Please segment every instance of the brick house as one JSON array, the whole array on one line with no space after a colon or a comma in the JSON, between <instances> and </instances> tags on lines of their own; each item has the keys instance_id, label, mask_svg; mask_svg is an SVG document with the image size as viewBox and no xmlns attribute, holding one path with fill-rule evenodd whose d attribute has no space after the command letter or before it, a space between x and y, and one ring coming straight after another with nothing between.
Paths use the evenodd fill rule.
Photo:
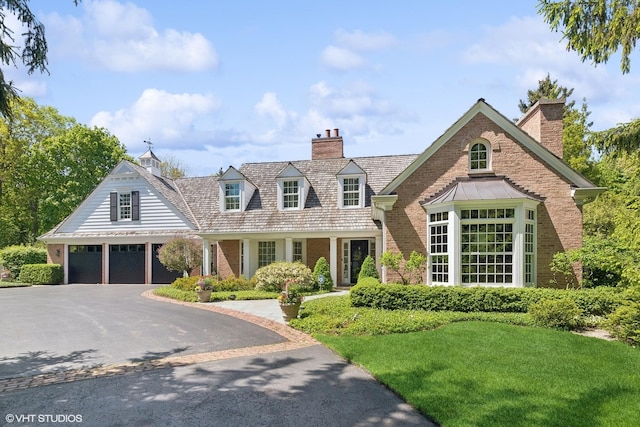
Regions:
<instances>
[{"instance_id":1,"label":"brick house","mask_svg":"<svg viewBox=\"0 0 640 427\"><path fill-rule=\"evenodd\" d=\"M543 100L534 106L515 124L481 99L421 154L344 158L342 137L336 129L311 139L311 160L250 163L228 168L222 175L171 180L159 176L156 157L149 150L141 159L142 166L122 161L72 215L40 239L48 242L50 261L65 264L65 282L74 282L73 271L68 268L80 246L95 245L94 265L100 267L102 283L114 283L112 270L124 267L109 259L132 244L141 255L130 269L144 271L142 283L158 283L153 268L155 247L176 235L191 236L203 241L204 273L217 272L220 276L239 275L251 277L259 267L277 260L301 261L312 268L321 256L329 261L333 282L339 285L354 284L362 261L367 254L378 259L384 250L401 251L407 257L412 250L428 255L427 284L502 286L547 286L551 277L549 263L555 252L582 246L582 204L602 191L562 161L562 127L563 101ZM381 271L384 281L393 281L392 272Z\"/></svg>"}]
</instances>

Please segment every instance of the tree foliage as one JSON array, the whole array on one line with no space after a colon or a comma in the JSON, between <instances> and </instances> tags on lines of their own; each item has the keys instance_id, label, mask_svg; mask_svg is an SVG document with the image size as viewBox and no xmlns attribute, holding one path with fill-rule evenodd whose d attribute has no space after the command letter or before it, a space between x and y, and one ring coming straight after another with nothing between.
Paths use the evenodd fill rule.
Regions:
<instances>
[{"instance_id":1,"label":"tree foliage","mask_svg":"<svg viewBox=\"0 0 640 427\"><path fill-rule=\"evenodd\" d=\"M395 253L391 251L385 251L382 255L380 261L381 265L394 271L399 277L402 283L403 284L422 283L423 279L423 275L426 269L427 259L425 255L417 252L418 251L412 251L408 260L404 260L404 256L401 252Z\"/></svg>"},{"instance_id":2,"label":"tree foliage","mask_svg":"<svg viewBox=\"0 0 640 427\"><path fill-rule=\"evenodd\" d=\"M12 101L12 117L0 119L0 222L3 232L0 238L0 247L12 244L32 243L37 236L51 229L73 211L120 160L127 158L126 149L115 136L109 134L105 129L91 128L79 124L72 118L61 115L54 107L37 105L31 98L21 98Z\"/></svg>"},{"instance_id":3,"label":"tree foliage","mask_svg":"<svg viewBox=\"0 0 640 427\"><path fill-rule=\"evenodd\" d=\"M540 0L538 4L538 11L554 31L561 31L567 43L567 49L578 53L583 61L590 60L595 64L606 63L614 53L621 49L621 59L620 66L623 73L628 73L630 69L630 54L636 46L636 42L640 36L640 5L637 0L591 0L587 1L567 0L554 1L546 0Z\"/></svg>"},{"instance_id":4,"label":"tree foliage","mask_svg":"<svg viewBox=\"0 0 640 427\"><path fill-rule=\"evenodd\" d=\"M47 58L48 48L45 36L45 27L36 17L29 7L29 0L0 0L0 61L3 66L17 66L19 60L26 67L28 73L32 74L36 71L47 72ZM18 98L18 90L11 81L6 81L4 72L0 69L0 115L8 119L12 115L11 104ZM6 25L5 18L8 13L14 15L22 26L21 33L22 39L21 43L17 43L13 30ZM74 4L78 4L80 0L74 0Z\"/></svg>"},{"instance_id":5,"label":"tree foliage","mask_svg":"<svg viewBox=\"0 0 640 427\"><path fill-rule=\"evenodd\" d=\"M640 3L636 0L591 0L587 1L567 0L554 1L540 0L538 4L538 11L553 30L562 32L567 42L567 50L572 50L578 53L583 61L590 60L595 64L606 63L614 53L621 49L621 70L624 75L630 71L630 56L640 35ZM600 150L606 153L615 153L619 152L632 153L640 150L640 118L627 123L623 123L611 129L591 134L589 142Z\"/></svg>"},{"instance_id":6,"label":"tree foliage","mask_svg":"<svg viewBox=\"0 0 640 427\"><path fill-rule=\"evenodd\" d=\"M158 250L158 258L163 265L169 270L182 272L185 277L192 271L200 267L203 261L202 248L202 244L198 241L186 238L175 238L161 246Z\"/></svg>"}]
</instances>

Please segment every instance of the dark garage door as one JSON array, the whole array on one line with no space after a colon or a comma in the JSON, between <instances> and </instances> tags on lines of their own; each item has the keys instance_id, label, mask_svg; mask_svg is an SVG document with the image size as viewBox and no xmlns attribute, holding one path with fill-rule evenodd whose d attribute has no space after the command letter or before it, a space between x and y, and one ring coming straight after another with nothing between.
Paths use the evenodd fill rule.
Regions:
<instances>
[{"instance_id":1,"label":"dark garage door","mask_svg":"<svg viewBox=\"0 0 640 427\"><path fill-rule=\"evenodd\" d=\"M161 264L158 258L157 254L158 249L163 245L160 244L153 244L152 247L153 252L152 255L152 284L170 284L176 279L182 276L182 272L172 271L168 270L165 266Z\"/></svg>"},{"instance_id":2,"label":"dark garage door","mask_svg":"<svg viewBox=\"0 0 640 427\"><path fill-rule=\"evenodd\" d=\"M109 250L109 283L114 284L144 284L145 280L145 244L132 244L130 245L110 245Z\"/></svg>"},{"instance_id":3,"label":"dark garage door","mask_svg":"<svg viewBox=\"0 0 640 427\"><path fill-rule=\"evenodd\" d=\"M69 251L68 258L69 262L68 269L68 283L102 283L102 245L70 245L68 251Z\"/></svg>"}]
</instances>

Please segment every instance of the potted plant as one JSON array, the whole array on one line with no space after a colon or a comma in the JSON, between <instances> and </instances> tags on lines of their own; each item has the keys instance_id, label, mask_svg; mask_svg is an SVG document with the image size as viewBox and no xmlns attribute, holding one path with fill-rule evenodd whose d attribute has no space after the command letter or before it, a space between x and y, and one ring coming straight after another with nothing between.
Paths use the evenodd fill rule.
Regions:
<instances>
[{"instance_id":1,"label":"potted plant","mask_svg":"<svg viewBox=\"0 0 640 427\"><path fill-rule=\"evenodd\" d=\"M285 284L285 288L278 297L280 307L282 311L285 322L288 323L292 319L298 316L300 306L303 300L303 297L297 285L289 279Z\"/></svg>"},{"instance_id":2,"label":"potted plant","mask_svg":"<svg viewBox=\"0 0 640 427\"><path fill-rule=\"evenodd\" d=\"M198 298L198 302L209 302L211 297L212 289L212 279L209 277L205 278L201 277L197 283L195 289L194 289L197 294Z\"/></svg>"}]
</instances>

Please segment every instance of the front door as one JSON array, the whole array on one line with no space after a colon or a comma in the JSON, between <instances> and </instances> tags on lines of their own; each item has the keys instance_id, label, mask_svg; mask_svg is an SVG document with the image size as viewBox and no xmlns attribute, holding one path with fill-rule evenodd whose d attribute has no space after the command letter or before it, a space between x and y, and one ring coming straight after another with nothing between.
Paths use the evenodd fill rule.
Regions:
<instances>
[{"instance_id":1,"label":"front door","mask_svg":"<svg viewBox=\"0 0 640 427\"><path fill-rule=\"evenodd\" d=\"M365 258L369 252L369 240L351 240L350 245L350 283L353 284L357 283L359 273L363 262Z\"/></svg>"}]
</instances>

